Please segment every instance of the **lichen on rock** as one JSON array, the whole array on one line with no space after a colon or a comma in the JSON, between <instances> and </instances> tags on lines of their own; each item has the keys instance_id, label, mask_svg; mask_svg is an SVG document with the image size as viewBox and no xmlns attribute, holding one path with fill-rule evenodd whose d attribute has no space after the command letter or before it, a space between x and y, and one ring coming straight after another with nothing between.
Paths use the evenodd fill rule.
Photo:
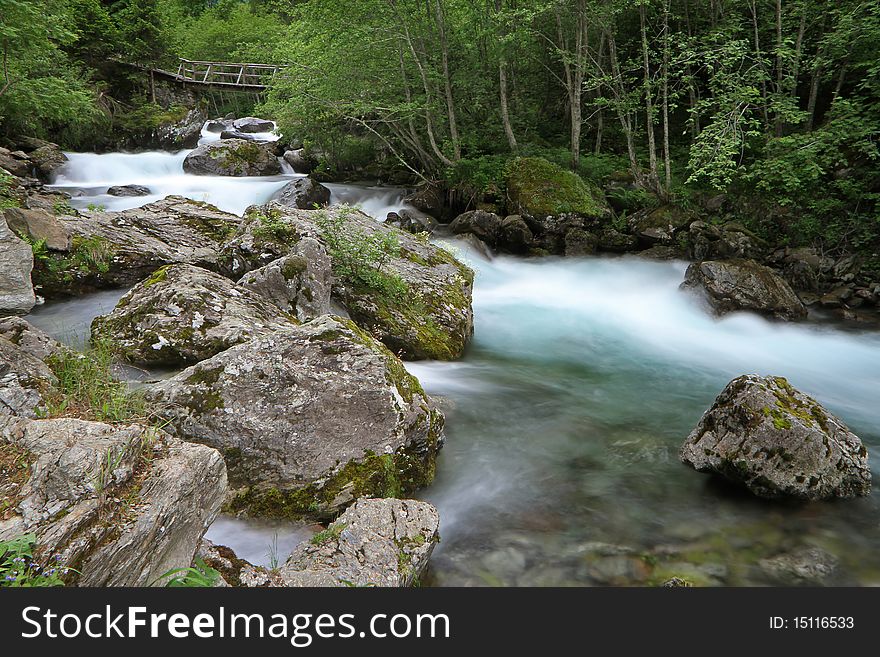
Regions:
<instances>
[{"instance_id":1,"label":"lichen on rock","mask_svg":"<svg viewBox=\"0 0 880 657\"><path fill-rule=\"evenodd\" d=\"M231 348L145 390L168 423L168 429L184 439L213 446L223 451L236 492L229 505L232 510L277 517L330 516L361 495L399 496L427 485L433 479L436 455L442 443L443 417L421 387L391 352L349 320L325 315L306 324L278 330Z\"/></svg>"},{"instance_id":2,"label":"lichen on rock","mask_svg":"<svg viewBox=\"0 0 880 657\"><path fill-rule=\"evenodd\" d=\"M868 466L866 448L841 420L828 412L815 400L792 387L785 378L747 375L733 380L721 393L682 446L680 454L683 462L701 472L712 472L744 486L759 497L813 500L832 498L848 498L870 494L871 472Z\"/></svg>"}]
</instances>

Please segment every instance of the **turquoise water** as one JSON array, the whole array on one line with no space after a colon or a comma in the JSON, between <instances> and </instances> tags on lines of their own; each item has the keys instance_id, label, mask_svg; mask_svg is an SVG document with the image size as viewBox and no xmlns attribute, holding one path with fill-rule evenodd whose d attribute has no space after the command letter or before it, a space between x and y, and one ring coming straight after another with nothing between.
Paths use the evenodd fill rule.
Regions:
<instances>
[{"instance_id":1,"label":"turquoise water","mask_svg":"<svg viewBox=\"0 0 880 657\"><path fill-rule=\"evenodd\" d=\"M729 379L750 372L785 376L843 418L877 455L871 463L876 475L880 462L877 393L880 388L880 337L816 326L771 323L746 314L716 320L695 297L678 290L685 264L647 262L637 258L517 260L503 257L492 262L476 261L476 338L463 362L410 365L430 393L446 399L447 437L435 484L421 496L440 508L443 538L432 561L430 583L438 585L544 585L649 584L677 574L699 583L721 585L789 583L880 584L880 509L877 498L805 505L778 504L754 499L679 464L677 449ZM791 558L810 548L820 548L833 571L807 577L774 567L774 557Z\"/></svg>"},{"instance_id":2,"label":"turquoise water","mask_svg":"<svg viewBox=\"0 0 880 657\"><path fill-rule=\"evenodd\" d=\"M843 418L868 446L875 475L880 469L880 335L817 324L777 324L746 314L716 320L696 298L678 290L686 265L629 258L539 259L500 258L489 262L463 251L477 271L474 299L476 326L474 341L461 362L406 364L441 402L447 417L447 441L439 459L436 483L420 495L440 508L442 541L435 551L426 585L650 585L676 575L707 585L778 584L880 584L880 505L876 494L866 499L804 505L760 501L687 468L678 462L678 447L730 378L753 372L785 376ZM264 200L290 177L231 179L184 175L181 153L75 155L58 182L67 190L109 203L114 210L149 202L153 197L115 199L104 194L109 184L143 183L160 193L180 193L234 212ZM263 563L308 530L296 525L277 526L225 518L207 535ZM39 307L29 319L60 338L81 344L95 315L110 310L121 292L109 292ZM379 220L402 204L400 190L333 185L334 199L360 205Z\"/></svg>"}]
</instances>

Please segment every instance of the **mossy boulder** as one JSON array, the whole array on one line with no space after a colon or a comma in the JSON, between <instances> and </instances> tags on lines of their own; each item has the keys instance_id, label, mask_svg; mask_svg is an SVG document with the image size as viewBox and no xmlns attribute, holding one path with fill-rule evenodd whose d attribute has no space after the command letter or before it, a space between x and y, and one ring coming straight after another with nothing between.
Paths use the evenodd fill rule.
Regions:
<instances>
[{"instance_id":1,"label":"mossy boulder","mask_svg":"<svg viewBox=\"0 0 880 657\"><path fill-rule=\"evenodd\" d=\"M304 324L280 330L231 348L145 390L168 423L168 430L187 440L207 444L223 451L236 492L229 509L272 517L331 516L361 496L399 497L426 485L433 480L436 454L442 443L443 416L402 364L390 351L350 321L328 315Z\"/></svg>"},{"instance_id":2,"label":"mossy boulder","mask_svg":"<svg viewBox=\"0 0 880 657\"><path fill-rule=\"evenodd\" d=\"M524 215L540 220L550 216L564 214L575 214L587 217L605 217L609 211L606 201L600 189L583 179L575 173L539 157L514 158L508 165L506 175L507 200L509 213Z\"/></svg>"},{"instance_id":3,"label":"mossy boulder","mask_svg":"<svg viewBox=\"0 0 880 657\"><path fill-rule=\"evenodd\" d=\"M695 219L690 213L676 206L666 205L655 208L647 208L634 213L628 218L628 226L631 233L636 236L640 244L644 247L651 247L657 245L669 246L675 243L679 231L685 231Z\"/></svg>"},{"instance_id":4,"label":"mossy boulder","mask_svg":"<svg viewBox=\"0 0 880 657\"><path fill-rule=\"evenodd\" d=\"M32 280L44 297L53 298L79 294L85 291L134 285L166 264L187 263L215 270L219 268L221 246L238 228L242 218L221 211L209 204L175 196L170 196L160 201L121 212L83 211L79 217L63 216L58 218L71 238L67 251L51 252L36 262Z\"/></svg>"},{"instance_id":5,"label":"mossy boulder","mask_svg":"<svg viewBox=\"0 0 880 657\"><path fill-rule=\"evenodd\" d=\"M422 501L389 499L361 499L348 509L324 531L315 535L311 541L298 545L278 572L283 586L300 587L329 586L358 586L407 587L415 584L426 568L431 554L439 539L439 514L431 504Z\"/></svg>"},{"instance_id":6,"label":"mossy boulder","mask_svg":"<svg viewBox=\"0 0 880 657\"><path fill-rule=\"evenodd\" d=\"M841 420L828 412L814 399L793 388L785 378L747 375L733 380L721 393L683 444L680 454L682 461L698 471L714 473L745 487L757 496L768 498L791 498L809 500L863 496L870 494L871 476L866 448Z\"/></svg>"},{"instance_id":7,"label":"mossy boulder","mask_svg":"<svg viewBox=\"0 0 880 657\"><path fill-rule=\"evenodd\" d=\"M274 144L241 139L226 139L201 145L185 157L183 164L184 172L200 175L229 176L264 176L277 175L282 172L281 165L274 151Z\"/></svg>"},{"instance_id":8,"label":"mossy boulder","mask_svg":"<svg viewBox=\"0 0 880 657\"><path fill-rule=\"evenodd\" d=\"M130 362L147 365L168 365L191 364L210 357L232 346L290 325L293 318L263 296L237 285L221 275L191 265L179 264L160 268L122 297L113 311L108 315L96 317L92 323L92 338L111 342L123 357Z\"/></svg>"},{"instance_id":9,"label":"mossy boulder","mask_svg":"<svg viewBox=\"0 0 880 657\"><path fill-rule=\"evenodd\" d=\"M414 235L375 220L356 209L336 206L323 210L306 211L271 203L249 209L240 233L228 243L224 251L224 260L228 269L238 276L293 252L304 237L315 239L323 245L330 257L335 277L331 298L343 307L353 320L403 358L449 360L460 357L473 332L472 289L474 272L444 249ZM382 263L368 255L377 241L397 245L383 252Z\"/></svg>"},{"instance_id":10,"label":"mossy boulder","mask_svg":"<svg viewBox=\"0 0 880 657\"><path fill-rule=\"evenodd\" d=\"M718 261L707 261L691 264L687 270L682 288L701 291L712 307L719 315L737 311L751 311L780 320L796 320L805 318L807 314L805 306L786 281L771 269L752 260L731 259Z\"/></svg>"}]
</instances>

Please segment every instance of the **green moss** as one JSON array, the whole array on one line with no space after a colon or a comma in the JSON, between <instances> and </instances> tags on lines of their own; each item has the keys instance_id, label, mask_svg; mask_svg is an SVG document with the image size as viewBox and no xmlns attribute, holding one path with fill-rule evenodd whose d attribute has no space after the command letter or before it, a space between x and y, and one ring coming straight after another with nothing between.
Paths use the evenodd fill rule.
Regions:
<instances>
[{"instance_id":1,"label":"green moss","mask_svg":"<svg viewBox=\"0 0 880 657\"><path fill-rule=\"evenodd\" d=\"M307 258L300 256L290 256L285 259L282 269L282 274L286 280L290 280L300 277L307 269L309 264Z\"/></svg>"},{"instance_id":2,"label":"green moss","mask_svg":"<svg viewBox=\"0 0 880 657\"><path fill-rule=\"evenodd\" d=\"M221 395L212 386L218 382L223 371L223 367L213 367L203 364L198 364L193 372L184 382L197 387L189 388L188 393L188 398L185 403L187 407L201 413L205 413L215 410L224 408L225 404Z\"/></svg>"},{"instance_id":3,"label":"green moss","mask_svg":"<svg viewBox=\"0 0 880 657\"><path fill-rule=\"evenodd\" d=\"M332 540L337 540L347 525L345 522L335 522L328 527L328 528L313 535L309 542L313 545L320 546Z\"/></svg>"},{"instance_id":4,"label":"green moss","mask_svg":"<svg viewBox=\"0 0 880 657\"><path fill-rule=\"evenodd\" d=\"M508 210L540 218L565 213L575 213L592 217L604 216L608 208L600 190L574 173L539 157L515 158L508 164L506 172L507 195L511 206Z\"/></svg>"},{"instance_id":5,"label":"green moss","mask_svg":"<svg viewBox=\"0 0 880 657\"><path fill-rule=\"evenodd\" d=\"M790 417L795 417L808 427L817 427L825 433L828 433L828 416L817 402L808 397L799 398L798 393L784 377L772 377L770 390L776 399L775 409L765 409L765 415L773 417L774 425L779 429L791 429Z\"/></svg>"},{"instance_id":6,"label":"green moss","mask_svg":"<svg viewBox=\"0 0 880 657\"><path fill-rule=\"evenodd\" d=\"M283 519L315 518L320 519L331 518L339 511L334 502L343 489L355 499L362 497L401 497L427 485L433 481L435 471L434 456L439 438L439 431L430 437L431 443L425 453L411 453L404 449L392 454L378 455L368 450L362 459L350 461L327 477L323 484L312 484L296 489L287 489L251 487L239 492L226 506L227 511L235 513L243 511L256 516ZM234 479L237 473L232 468L229 475Z\"/></svg>"},{"instance_id":7,"label":"green moss","mask_svg":"<svg viewBox=\"0 0 880 657\"><path fill-rule=\"evenodd\" d=\"M59 290L70 289L72 283L101 281L110 270L116 250L109 241L99 236L84 237L75 235L71 241L71 248L66 254L50 253L36 259L32 276L34 284L42 287L47 294Z\"/></svg>"},{"instance_id":8,"label":"green moss","mask_svg":"<svg viewBox=\"0 0 880 657\"><path fill-rule=\"evenodd\" d=\"M170 266L171 265L167 265L160 268L153 273L143 284L144 287L148 288L161 282L164 282L167 278L167 273Z\"/></svg>"}]
</instances>

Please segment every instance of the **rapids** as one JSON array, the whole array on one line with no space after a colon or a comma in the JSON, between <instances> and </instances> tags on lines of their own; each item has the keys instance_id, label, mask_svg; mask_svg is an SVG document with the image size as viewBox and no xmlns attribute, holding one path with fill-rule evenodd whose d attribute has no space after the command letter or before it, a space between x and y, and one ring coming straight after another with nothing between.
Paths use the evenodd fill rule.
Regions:
<instances>
[{"instance_id":1,"label":"rapids","mask_svg":"<svg viewBox=\"0 0 880 657\"><path fill-rule=\"evenodd\" d=\"M821 324L778 324L745 313L715 320L696 298L678 289L686 265L625 258L518 259L503 257L488 261L465 249L461 253L477 271L474 296L475 340L461 362L406 364L441 402L447 417L447 441L439 459L436 483L419 495L439 507L442 539L433 556L427 585L551 585L646 584L677 574L710 585L770 584L780 582L773 558L819 547L837 567L828 584L880 584L880 506L877 495L848 502L794 505L754 500L678 463L677 448L729 379L747 372L781 375L841 416L869 447L875 474L880 474L880 335ZM237 213L268 198L298 173L266 178L221 178L183 174L184 152L72 154L54 184L74 195L73 206L102 205L112 210L134 207L177 193ZM221 517L207 535L260 564L283 559L293 544L313 530L301 525L273 525ZM79 345L86 339L91 318L110 309L120 293L109 292L40 307L28 318L61 339ZM379 220L403 206L404 189L330 184L334 201L358 205ZM151 196L118 198L106 195L109 185L142 184L153 190ZM455 251L461 242L443 242Z\"/></svg>"}]
</instances>

